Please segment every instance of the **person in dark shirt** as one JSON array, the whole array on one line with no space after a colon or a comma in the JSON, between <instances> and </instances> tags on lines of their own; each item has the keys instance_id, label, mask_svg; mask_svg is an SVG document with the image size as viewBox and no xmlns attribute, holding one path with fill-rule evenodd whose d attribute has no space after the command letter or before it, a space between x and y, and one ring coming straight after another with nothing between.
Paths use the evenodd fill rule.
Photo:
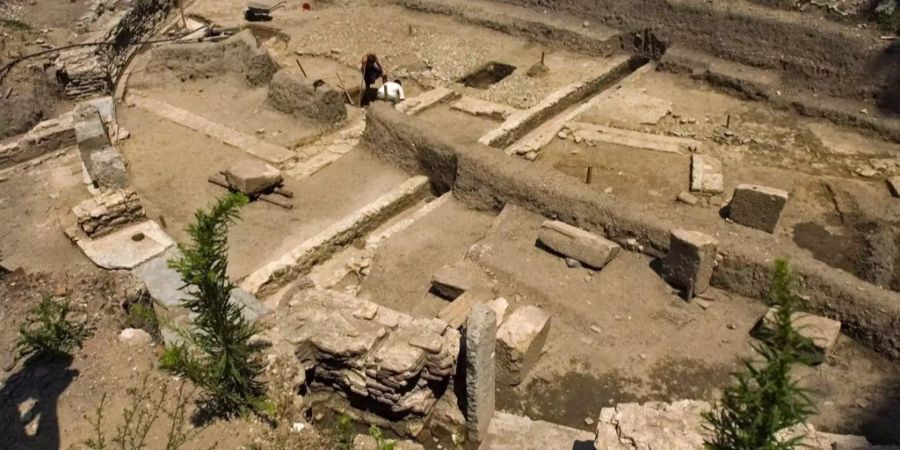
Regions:
<instances>
[{"instance_id":1,"label":"person in dark shirt","mask_svg":"<svg viewBox=\"0 0 900 450\"><path fill-rule=\"evenodd\" d=\"M387 79L387 75L383 67L375 54L370 53L363 57L361 67L361 73L363 77L364 87L360 99L360 106L365 106L376 99L378 90L372 86L381 78L384 83Z\"/></svg>"}]
</instances>

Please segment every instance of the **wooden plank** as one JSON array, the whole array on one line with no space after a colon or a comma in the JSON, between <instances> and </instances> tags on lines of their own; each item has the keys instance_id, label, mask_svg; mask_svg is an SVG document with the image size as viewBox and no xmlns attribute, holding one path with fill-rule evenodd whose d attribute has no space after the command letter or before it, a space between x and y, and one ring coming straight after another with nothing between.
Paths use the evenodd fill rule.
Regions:
<instances>
[{"instance_id":1,"label":"wooden plank","mask_svg":"<svg viewBox=\"0 0 900 450\"><path fill-rule=\"evenodd\" d=\"M447 305L439 312L437 318L442 320L448 323L450 327L458 329L464 325L473 307L477 304L490 302L493 298L493 294L488 290L483 288L476 288L465 292Z\"/></svg>"}]
</instances>

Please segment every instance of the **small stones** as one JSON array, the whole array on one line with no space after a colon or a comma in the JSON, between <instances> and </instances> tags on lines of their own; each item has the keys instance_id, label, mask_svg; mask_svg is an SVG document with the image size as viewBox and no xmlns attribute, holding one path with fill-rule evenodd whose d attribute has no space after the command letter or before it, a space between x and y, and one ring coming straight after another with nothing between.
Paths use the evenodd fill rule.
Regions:
<instances>
[{"instance_id":1,"label":"small stones","mask_svg":"<svg viewBox=\"0 0 900 450\"><path fill-rule=\"evenodd\" d=\"M119 341L131 346L146 345L152 342L152 338L149 333L141 329L133 328L126 328L120 332L118 339Z\"/></svg>"},{"instance_id":2,"label":"small stones","mask_svg":"<svg viewBox=\"0 0 900 450\"><path fill-rule=\"evenodd\" d=\"M677 200L683 203L690 205L695 205L698 203L699 199L695 196L686 191L683 191L677 195Z\"/></svg>"},{"instance_id":3,"label":"small stones","mask_svg":"<svg viewBox=\"0 0 900 450\"><path fill-rule=\"evenodd\" d=\"M566 263L569 268L577 268L581 267L581 264L577 259L569 257L566 257L565 260Z\"/></svg>"},{"instance_id":4,"label":"small stones","mask_svg":"<svg viewBox=\"0 0 900 450\"><path fill-rule=\"evenodd\" d=\"M824 361L839 336L841 327L841 322L824 317L806 313L796 312L791 317L792 324L799 334L811 340L816 349L815 353L809 355L815 363L820 363ZM753 333L754 337L774 324L777 307L773 307L768 310L766 314L760 321Z\"/></svg>"}]
</instances>

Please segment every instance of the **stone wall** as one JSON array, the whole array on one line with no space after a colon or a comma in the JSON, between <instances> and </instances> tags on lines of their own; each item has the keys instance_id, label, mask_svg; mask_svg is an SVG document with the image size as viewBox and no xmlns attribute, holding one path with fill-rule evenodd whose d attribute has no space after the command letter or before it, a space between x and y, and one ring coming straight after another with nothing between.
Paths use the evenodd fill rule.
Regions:
<instances>
[{"instance_id":1,"label":"stone wall","mask_svg":"<svg viewBox=\"0 0 900 450\"><path fill-rule=\"evenodd\" d=\"M144 40L153 35L157 27L166 17L176 2L175 0L134 0L130 8L113 12L105 19L101 19L96 22L97 29L83 37L82 42L108 42L110 45L78 47L61 52L55 63L60 78L64 83L67 96L72 99L81 99L110 93L121 72L132 55L139 47L131 43Z\"/></svg>"},{"instance_id":2,"label":"stone wall","mask_svg":"<svg viewBox=\"0 0 900 450\"><path fill-rule=\"evenodd\" d=\"M81 202L73 208L77 223L81 229L91 238L96 238L108 234L129 224L143 220L146 216L140 199L132 189L125 189L106 192Z\"/></svg>"},{"instance_id":3,"label":"stone wall","mask_svg":"<svg viewBox=\"0 0 900 450\"><path fill-rule=\"evenodd\" d=\"M614 197L597 195L596 191L551 168L537 165L478 146L455 144L424 126L418 119L401 114L383 105L374 105L368 109L367 124L363 139L380 158L413 172L427 175L438 191L453 190L455 196L475 208L498 211L507 203L513 203L535 212L603 235L627 247L659 258L667 253L671 229L680 228L674 218L661 216L652 207L622 201ZM769 285L773 257L788 255L795 274L799 293L805 297L811 311L842 322L846 333L891 358L900 359L900 293L884 290L843 271L832 268L799 249L786 247L760 235L745 234L739 239L722 239L711 284L738 294L756 298L765 298ZM723 227L720 222L709 222L710 228Z\"/></svg>"},{"instance_id":4,"label":"stone wall","mask_svg":"<svg viewBox=\"0 0 900 450\"><path fill-rule=\"evenodd\" d=\"M76 141L76 135L74 127L73 115L70 113L39 123L32 130L9 143L0 145L0 170L14 165L59 149L75 145Z\"/></svg>"},{"instance_id":5,"label":"stone wall","mask_svg":"<svg viewBox=\"0 0 900 450\"><path fill-rule=\"evenodd\" d=\"M281 70L275 74L269 87L267 100L275 109L298 117L336 124L346 119L347 113L344 101L344 94L334 89L320 80L315 81L285 70Z\"/></svg>"},{"instance_id":6,"label":"stone wall","mask_svg":"<svg viewBox=\"0 0 900 450\"><path fill-rule=\"evenodd\" d=\"M403 420L411 416L417 418L427 417L439 398L444 394L456 369L456 363L460 348L460 333L439 319L416 319L368 301L334 291L307 289L283 300L277 315L277 328L282 335L272 341L276 346L288 343L306 372L306 383L313 392L332 392L349 399L353 405L393 420Z\"/></svg>"}]
</instances>

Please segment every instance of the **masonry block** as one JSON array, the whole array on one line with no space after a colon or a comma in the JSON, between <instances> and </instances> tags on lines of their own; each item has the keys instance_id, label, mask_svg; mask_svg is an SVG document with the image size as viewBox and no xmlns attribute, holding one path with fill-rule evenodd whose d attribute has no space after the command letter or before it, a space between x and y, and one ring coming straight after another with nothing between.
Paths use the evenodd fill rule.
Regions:
<instances>
[{"instance_id":1,"label":"masonry block","mask_svg":"<svg viewBox=\"0 0 900 450\"><path fill-rule=\"evenodd\" d=\"M663 276L669 284L695 295L704 292L709 286L713 269L715 265L718 242L715 238L700 232L681 229L676 229L671 231L669 251L663 261Z\"/></svg>"},{"instance_id":2,"label":"masonry block","mask_svg":"<svg viewBox=\"0 0 900 450\"><path fill-rule=\"evenodd\" d=\"M620 246L615 243L597 235L559 221L548 220L544 222L539 233L540 242L551 249L561 254L575 259L588 266L598 269L602 268L613 259L620 252Z\"/></svg>"},{"instance_id":3,"label":"masonry block","mask_svg":"<svg viewBox=\"0 0 900 450\"><path fill-rule=\"evenodd\" d=\"M106 149L91 153L89 158L90 164L86 164L92 179L100 189L121 189L127 187L127 170L124 160L122 156L115 147L107 147Z\"/></svg>"},{"instance_id":4,"label":"masonry block","mask_svg":"<svg viewBox=\"0 0 900 450\"><path fill-rule=\"evenodd\" d=\"M789 196L788 192L774 188L755 185L743 184L736 187L729 208L729 217L736 223L771 233L773 234Z\"/></svg>"},{"instance_id":5,"label":"masonry block","mask_svg":"<svg viewBox=\"0 0 900 450\"><path fill-rule=\"evenodd\" d=\"M550 330L550 315L538 307L529 305L519 308L510 315L499 329L497 335L497 366L499 380L508 385L516 385L520 384L533 367L539 358Z\"/></svg>"}]
</instances>

